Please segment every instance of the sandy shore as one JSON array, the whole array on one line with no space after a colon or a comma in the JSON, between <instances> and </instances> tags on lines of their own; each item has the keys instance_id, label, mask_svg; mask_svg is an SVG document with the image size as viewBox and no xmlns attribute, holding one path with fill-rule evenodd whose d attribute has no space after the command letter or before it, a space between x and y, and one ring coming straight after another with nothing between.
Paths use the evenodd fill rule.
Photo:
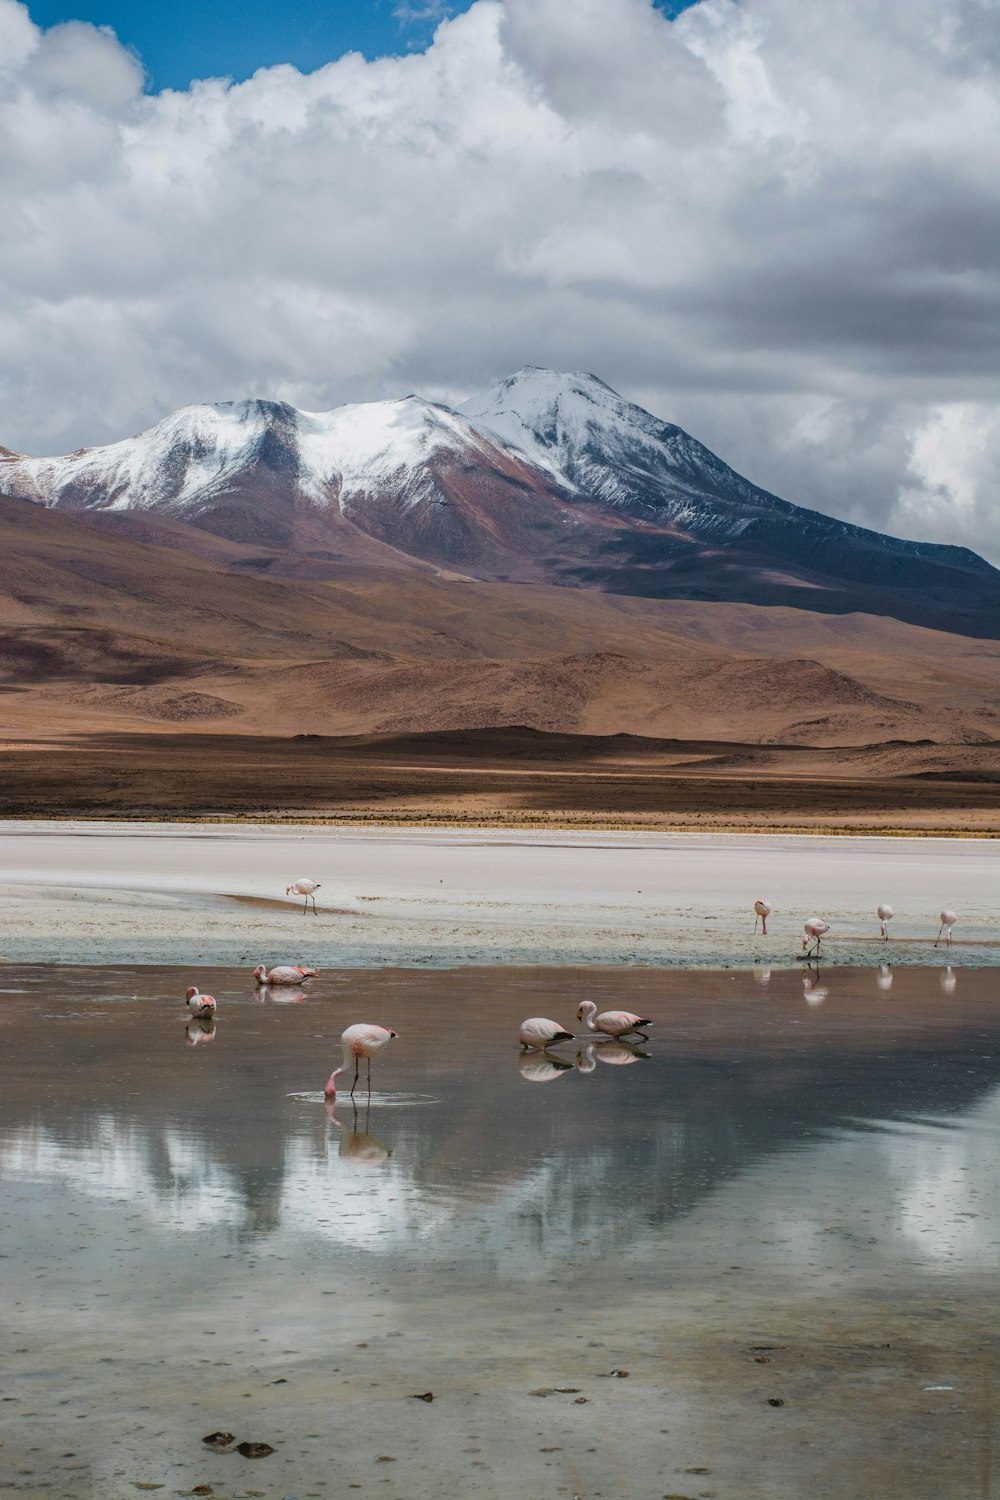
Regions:
<instances>
[{"instance_id":1,"label":"sandy shore","mask_svg":"<svg viewBox=\"0 0 1000 1500\"><path fill-rule=\"evenodd\" d=\"M831 922L826 961L853 964L946 962L946 953L931 947L944 905L959 913L951 959L962 964L1000 964L1000 887L996 844L987 840L847 838L809 836L344 829L24 821L6 823L0 845L0 958L11 962L269 964L446 966L479 963L789 966L800 961L802 921L816 910ZM305 874L322 882L316 918L283 894L287 883ZM767 940L753 933L753 900L764 895L774 907ZM877 902L890 901L896 911L888 946L877 942Z\"/></svg>"}]
</instances>

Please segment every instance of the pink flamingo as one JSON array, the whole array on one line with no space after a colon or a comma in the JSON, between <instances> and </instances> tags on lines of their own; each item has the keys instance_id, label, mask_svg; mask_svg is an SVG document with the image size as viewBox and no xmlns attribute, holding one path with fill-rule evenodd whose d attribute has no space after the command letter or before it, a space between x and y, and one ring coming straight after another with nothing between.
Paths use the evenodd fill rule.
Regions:
<instances>
[{"instance_id":1,"label":"pink flamingo","mask_svg":"<svg viewBox=\"0 0 1000 1500\"><path fill-rule=\"evenodd\" d=\"M186 1004L192 1015L196 1017L211 1017L215 1015L217 1004L215 997L200 992L196 986L190 986L186 992Z\"/></svg>"},{"instance_id":2,"label":"pink flamingo","mask_svg":"<svg viewBox=\"0 0 1000 1500\"><path fill-rule=\"evenodd\" d=\"M268 972L265 965L259 965L254 971L253 976L258 986L268 986L297 985L306 979L317 976L319 971L298 966L284 965L275 967Z\"/></svg>"},{"instance_id":3,"label":"pink flamingo","mask_svg":"<svg viewBox=\"0 0 1000 1500\"><path fill-rule=\"evenodd\" d=\"M552 1020L541 1017L531 1017L522 1022L518 1035L519 1042L523 1050L535 1049L541 1051L556 1043L573 1039L573 1034L567 1031Z\"/></svg>"},{"instance_id":4,"label":"pink flamingo","mask_svg":"<svg viewBox=\"0 0 1000 1500\"><path fill-rule=\"evenodd\" d=\"M819 958L821 939L830 929L830 924L815 914L804 923L804 931L806 935L801 943L804 949L809 947L810 943L815 943L815 949L807 956L812 957L814 953Z\"/></svg>"},{"instance_id":5,"label":"pink flamingo","mask_svg":"<svg viewBox=\"0 0 1000 1500\"><path fill-rule=\"evenodd\" d=\"M308 878L301 878L286 887L286 895L290 894L303 895L304 901L303 913L304 915L311 899L314 914L318 914L316 906L315 891L320 888L320 883Z\"/></svg>"},{"instance_id":6,"label":"pink flamingo","mask_svg":"<svg viewBox=\"0 0 1000 1500\"><path fill-rule=\"evenodd\" d=\"M758 919L762 921L762 935L766 937L767 933L766 921L772 910L771 904L763 898L758 898L754 904L754 909L756 914L754 932L756 932Z\"/></svg>"},{"instance_id":7,"label":"pink flamingo","mask_svg":"<svg viewBox=\"0 0 1000 1500\"><path fill-rule=\"evenodd\" d=\"M947 946L952 946L952 929L957 919L956 912L946 909L941 911L940 916L941 925L937 939L934 944L936 948L941 940L942 933L945 933L945 941Z\"/></svg>"},{"instance_id":8,"label":"pink flamingo","mask_svg":"<svg viewBox=\"0 0 1000 1500\"><path fill-rule=\"evenodd\" d=\"M365 1057L368 1061L368 1094L371 1095L371 1057L398 1035L395 1031L376 1024L360 1023L348 1027L341 1035L344 1061L330 1076L323 1092L328 1100L336 1097L336 1080L349 1064L351 1057L355 1062L354 1077L350 1092L352 1097L358 1080L360 1058Z\"/></svg>"},{"instance_id":9,"label":"pink flamingo","mask_svg":"<svg viewBox=\"0 0 1000 1500\"><path fill-rule=\"evenodd\" d=\"M880 922L880 934L883 941L888 941L887 923L894 916L893 909L890 905L884 903L880 903L877 908L877 912Z\"/></svg>"},{"instance_id":10,"label":"pink flamingo","mask_svg":"<svg viewBox=\"0 0 1000 1500\"><path fill-rule=\"evenodd\" d=\"M626 1011L610 1011L598 1014L596 1005L589 1000L581 1002L577 1012L577 1019L584 1020L590 1032L599 1032L618 1040L629 1033L633 1032L644 1040L648 1040L648 1036L641 1028L647 1027L654 1023L651 1020Z\"/></svg>"}]
</instances>

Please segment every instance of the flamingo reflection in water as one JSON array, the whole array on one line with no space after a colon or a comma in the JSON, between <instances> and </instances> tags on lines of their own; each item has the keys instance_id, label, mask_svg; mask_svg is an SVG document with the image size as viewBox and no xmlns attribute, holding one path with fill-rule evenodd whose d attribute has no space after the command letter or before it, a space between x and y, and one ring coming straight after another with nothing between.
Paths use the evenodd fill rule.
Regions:
<instances>
[{"instance_id":1,"label":"flamingo reflection in water","mask_svg":"<svg viewBox=\"0 0 1000 1500\"><path fill-rule=\"evenodd\" d=\"M892 988L893 980L893 973L889 965L881 964L876 977L876 982L877 986L880 991L888 991Z\"/></svg>"},{"instance_id":2,"label":"flamingo reflection in water","mask_svg":"<svg viewBox=\"0 0 1000 1500\"><path fill-rule=\"evenodd\" d=\"M326 1110L329 1120L340 1130L339 1153L340 1158L361 1169L369 1169L384 1166L391 1156L391 1149L370 1133L369 1124L370 1109L366 1107L364 1111L363 1128L360 1122L358 1105L352 1100L352 1120L349 1128L337 1115L335 1098L331 1096L326 1099Z\"/></svg>"},{"instance_id":3,"label":"flamingo reflection in water","mask_svg":"<svg viewBox=\"0 0 1000 1500\"><path fill-rule=\"evenodd\" d=\"M941 973L940 980L940 986L943 992L947 994L954 993L957 985L957 977L950 965Z\"/></svg>"},{"instance_id":4,"label":"flamingo reflection in water","mask_svg":"<svg viewBox=\"0 0 1000 1500\"><path fill-rule=\"evenodd\" d=\"M216 1026L213 1016L191 1018L185 1029L185 1039L187 1045L194 1046L214 1040L216 1033Z\"/></svg>"},{"instance_id":5,"label":"flamingo reflection in water","mask_svg":"<svg viewBox=\"0 0 1000 1500\"><path fill-rule=\"evenodd\" d=\"M811 969L802 976L803 996L807 1003L815 1006L823 1003L829 995L829 989L821 983L818 968L814 974Z\"/></svg>"},{"instance_id":6,"label":"flamingo reflection in water","mask_svg":"<svg viewBox=\"0 0 1000 1500\"><path fill-rule=\"evenodd\" d=\"M305 990L291 990L287 988L278 988L273 990L267 986L260 986L256 992L256 998L259 1003L269 1002L282 1005L297 1004L305 1001L307 997Z\"/></svg>"},{"instance_id":7,"label":"flamingo reflection in water","mask_svg":"<svg viewBox=\"0 0 1000 1500\"><path fill-rule=\"evenodd\" d=\"M575 1071L574 1064L564 1058L541 1052L521 1052L518 1058L518 1068L523 1080L534 1083L546 1083L565 1076L569 1072Z\"/></svg>"},{"instance_id":8,"label":"flamingo reflection in water","mask_svg":"<svg viewBox=\"0 0 1000 1500\"><path fill-rule=\"evenodd\" d=\"M598 1061L615 1066L623 1066L651 1058L651 1053L640 1048L621 1041L612 1041L601 1043L590 1041L577 1055L577 1066L582 1073L593 1072Z\"/></svg>"}]
</instances>

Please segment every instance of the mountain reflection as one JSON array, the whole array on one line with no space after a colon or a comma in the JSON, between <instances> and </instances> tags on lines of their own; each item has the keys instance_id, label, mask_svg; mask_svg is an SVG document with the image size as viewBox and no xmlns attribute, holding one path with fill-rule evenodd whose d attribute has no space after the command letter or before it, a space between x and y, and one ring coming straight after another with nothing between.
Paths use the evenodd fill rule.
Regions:
<instances>
[{"instance_id":1,"label":"mountain reflection","mask_svg":"<svg viewBox=\"0 0 1000 1500\"><path fill-rule=\"evenodd\" d=\"M838 1011L850 980L838 973L822 1010L802 1005L821 988L816 974L777 976L763 993L748 976L727 1017L685 1034L664 1016L654 1048L591 1040L567 1057L522 1057L511 1067L508 1029L491 1024L476 1047L444 1048L441 1034L451 1012L420 1031L415 1014L405 1036L412 1051L388 1057L371 1107L291 1092L311 1075L321 1087L329 1044L307 1007L297 1007L266 1030L268 1007L232 1005L213 1047L180 1048L172 1021L151 1045L149 1012L138 1008L109 1030L96 1024L81 1052L79 1009L67 1010L65 1026L26 1011L23 1038L10 1034L8 1056L29 1059L43 1048L42 1066L0 1104L0 1169L24 1187L80 1195L120 1219L124 1204L170 1247L178 1235L212 1234L270 1247L290 1257L332 1250L464 1264L479 1274L549 1275L558 1260L591 1260L613 1251L658 1256L665 1242L722 1211L768 1227L790 1269L806 1267L818 1235L869 1244L872 1222L879 1219L878 1254L941 1269L956 1252L991 1265L995 1255L1000 1096L994 1055L997 1029L933 1030L917 1045L900 975L890 1005L873 1005L873 971L857 976L857 1012ZM940 973L929 971L926 986L940 1004ZM66 1080L46 1093L33 1080L45 1075ZM564 1079L559 1090L523 1085ZM428 1093L401 1093L416 1080Z\"/></svg>"}]
</instances>

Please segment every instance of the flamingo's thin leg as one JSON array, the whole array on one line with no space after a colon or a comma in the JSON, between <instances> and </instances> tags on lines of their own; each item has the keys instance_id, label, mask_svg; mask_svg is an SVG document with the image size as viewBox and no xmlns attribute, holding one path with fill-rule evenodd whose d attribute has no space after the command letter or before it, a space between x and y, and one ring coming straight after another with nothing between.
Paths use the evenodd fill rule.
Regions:
<instances>
[{"instance_id":1,"label":"flamingo's thin leg","mask_svg":"<svg viewBox=\"0 0 1000 1500\"><path fill-rule=\"evenodd\" d=\"M351 1098L353 1099L354 1092L359 1076L359 1059L356 1055L355 1062L355 1074L350 1093Z\"/></svg>"}]
</instances>

